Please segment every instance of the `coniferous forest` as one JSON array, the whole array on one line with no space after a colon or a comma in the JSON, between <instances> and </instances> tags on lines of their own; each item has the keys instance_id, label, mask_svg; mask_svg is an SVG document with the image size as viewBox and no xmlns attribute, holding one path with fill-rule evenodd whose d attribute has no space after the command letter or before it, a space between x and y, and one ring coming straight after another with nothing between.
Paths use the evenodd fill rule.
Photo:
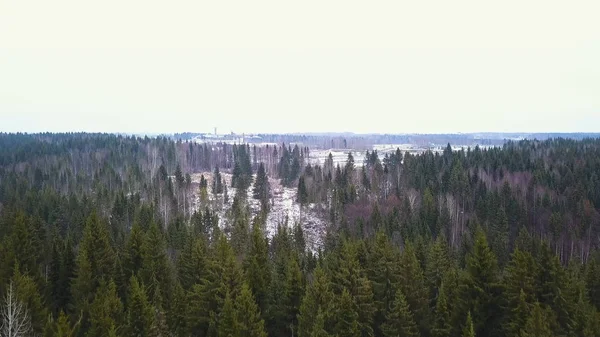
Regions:
<instances>
[{"instance_id":1,"label":"coniferous forest","mask_svg":"<svg viewBox=\"0 0 600 337\"><path fill-rule=\"evenodd\" d=\"M455 151L449 146L442 154L428 151L419 154L367 152L361 167L350 152L345 164L335 164L331 156L319 165L308 163L310 148L287 144L269 146L195 143L163 137L149 138L103 134L72 133L68 134L0 134L0 336L178 336L421 337L475 336L480 337L600 337L600 139L553 139L507 142L501 147ZM318 209L325 220L324 238L318 247L307 245L303 223L282 222L271 236L265 231L272 192L268 178L297 189L296 201L304 208ZM210 182L203 175L198 184L191 176L199 172L213 172ZM227 226L220 226L219 211L226 207ZM250 208L250 198L259 200L260 209ZM220 178L225 172L232 175L231 184ZM195 195L205 202L194 203Z\"/></svg>"}]
</instances>

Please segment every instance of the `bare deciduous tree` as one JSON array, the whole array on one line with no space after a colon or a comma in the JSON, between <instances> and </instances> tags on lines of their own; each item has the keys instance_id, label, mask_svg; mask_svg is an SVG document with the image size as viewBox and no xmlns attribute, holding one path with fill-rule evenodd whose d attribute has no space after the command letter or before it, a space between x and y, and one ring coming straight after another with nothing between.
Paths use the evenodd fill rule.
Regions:
<instances>
[{"instance_id":1,"label":"bare deciduous tree","mask_svg":"<svg viewBox=\"0 0 600 337\"><path fill-rule=\"evenodd\" d=\"M32 332L32 328L30 318L26 306L16 298L16 296L12 281L9 285L1 311L2 324L0 330L0 337L12 337L31 336Z\"/></svg>"}]
</instances>

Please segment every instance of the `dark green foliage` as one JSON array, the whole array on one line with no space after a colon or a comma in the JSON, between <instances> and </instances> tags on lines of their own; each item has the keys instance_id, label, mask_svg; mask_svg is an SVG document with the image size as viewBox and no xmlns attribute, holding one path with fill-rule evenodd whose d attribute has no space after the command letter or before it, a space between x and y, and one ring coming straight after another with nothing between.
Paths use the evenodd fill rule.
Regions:
<instances>
[{"instance_id":1,"label":"dark green foliage","mask_svg":"<svg viewBox=\"0 0 600 337\"><path fill-rule=\"evenodd\" d=\"M539 303L535 303L528 318L524 327L521 332L520 336L525 337L552 337L556 335L551 331L549 322L550 318L545 310L541 307Z\"/></svg>"},{"instance_id":2,"label":"dark green foliage","mask_svg":"<svg viewBox=\"0 0 600 337\"><path fill-rule=\"evenodd\" d=\"M265 169L264 164L261 162L259 165L256 176L256 178L253 190L253 198L258 199L261 203L264 210L268 209L270 197L270 186L267 175Z\"/></svg>"},{"instance_id":3,"label":"dark green foliage","mask_svg":"<svg viewBox=\"0 0 600 337\"><path fill-rule=\"evenodd\" d=\"M214 195L223 193L223 184L221 175L218 166L216 166L214 170L212 183L211 190Z\"/></svg>"},{"instance_id":4,"label":"dark green foliage","mask_svg":"<svg viewBox=\"0 0 600 337\"><path fill-rule=\"evenodd\" d=\"M232 337L237 336L239 331L235 320L236 319L235 314L233 300L230 293L228 291L225 297L224 303L218 318L218 336L228 337Z\"/></svg>"},{"instance_id":5,"label":"dark green foliage","mask_svg":"<svg viewBox=\"0 0 600 337\"><path fill-rule=\"evenodd\" d=\"M462 331L462 337L474 337L476 336L474 326L470 310L467 315L467 318Z\"/></svg>"},{"instance_id":6,"label":"dark green foliage","mask_svg":"<svg viewBox=\"0 0 600 337\"><path fill-rule=\"evenodd\" d=\"M395 300L392 307L387 315L387 319L381 328L384 336L387 337L403 336L408 337L416 337L421 336L418 329L406 298L400 290L396 292Z\"/></svg>"},{"instance_id":7,"label":"dark green foliage","mask_svg":"<svg viewBox=\"0 0 600 337\"><path fill-rule=\"evenodd\" d=\"M600 258L597 252L600 217L600 142L595 139L508 142L501 148L454 151L450 145L441 153L402 154L400 150L382 155L369 150L362 167L355 165L352 153L338 168L330 155L323 165L303 165L310 149L298 146L257 146L176 142L168 139L85 134L0 135L0 289L4 295L11 279L19 299L26 305L37 336L268 336L332 337L355 336L481 336L518 337L531 336L600 337ZM284 185L297 187L297 201L303 205L301 221L283 221L273 237L267 238L267 225L273 224L267 183L275 174ZM226 201L226 184L218 168L233 174L235 189L244 190L251 186L253 169L258 174L252 194L263 204L262 212L247 206L255 203L237 192L232 205ZM192 176L215 169L212 180L201 175L199 188L191 188ZM326 229L308 218L330 214ZM332 147L363 142L355 138L334 140ZM315 144L314 139L292 136L298 143ZM215 196L208 197L209 180ZM226 214L220 223L217 214Z\"/></svg>"},{"instance_id":8,"label":"dark green foliage","mask_svg":"<svg viewBox=\"0 0 600 337\"><path fill-rule=\"evenodd\" d=\"M500 325L499 318L501 317L497 313L501 312L500 303L501 290L499 283L497 260L494 254L488 245L486 237L482 230L478 229L475 234L475 241L472 250L467 256L467 264L466 268L467 274L462 290L461 298L464 312L470 311L472 315L475 332L477 336L494 336L499 333Z\"/></svg>"},{"instance_id":9,"label":"dark green foliage","mask_svg":"<svg viewBox=\"0 0 600 337\"><path fill-rule=\"evenodd\" d=\"M267 335L265 330L264 321L261 317L260 312L249 287L245 284L244 284L235 303L235 323L237 327L237 336L244 337L266 337Z\"/></svg>"},{"instance_id":10,"label":"dark green foliage","mask_svg":"<svg viewBox=\"0 0 600 337\"><path fill-rule=\"evenodd\" d=\"M404 251L400 257L400 278L399 289L405 297L412 313L419 327L420 334L426 336L431 328L430 316L428 315L429 309L429 301L428 288L425 283L424 277L419 260L417 259L415 250L411 244L407 244Z\"/></svg>"},{"instance_id":11,"label":"dark green foliage","mask_svg":"<svg viewBox=\"0 0 600 337\"><path fill-rule=\"evenodd\" d=\"M126 331L128 336L149 336L154 324L154 309L149 302L145 290L139 283L135 276L131 276L128 296L127 301L127 327Z\"/></svg>"},{"instance_id":12,"label":"dark green foliage","mask_svg":"<svg viewBox=\"0 0 600 337\"><path fill-rule=\"evenodd\" d=\"M264 237L258 221L254 221L253 223L250 241L250 248L245 260L244 261L244 270L248 284L252 292L260 310L265 315L267 308L268 293L270 282L271 272L269 263L268 248L268 242Z\"/></svg>"},{"instance_id":13,"label":"dark green foliage","mask_svg":"<svg viewBox=\"0 0 600 337\"><path fill-rule=\"evenodd\" d=\"M359 337L360 333L358 321L358 314L354 308L354 305L350 293L345 288L335 304L334 310L335 324L334 329L334 334L338 336Z\"/></svg>"},{"instance_id":14,"label":"dark green foliage","mask_svg":"<svg viewBox=\"0 0 600 337\"><path fill-rule=\"evenodd\" d=\"M93 301L90 305L89 314L89 319L90 325L86 336L95 337L108 336L113 329L120 333L120 327L122 327L124 322L123 315L123 305L117 294L116 285L111 281L108 282L102 281L97 290Z\"/></svg>"}]
</instances>

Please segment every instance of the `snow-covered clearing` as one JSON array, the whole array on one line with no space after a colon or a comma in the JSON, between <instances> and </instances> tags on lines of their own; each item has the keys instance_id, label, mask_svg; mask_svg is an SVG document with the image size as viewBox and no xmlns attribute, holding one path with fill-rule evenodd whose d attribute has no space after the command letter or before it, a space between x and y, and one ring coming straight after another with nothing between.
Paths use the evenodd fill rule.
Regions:
<instances>
[{"instance_id":1,"label":"snow-covered clearing","mask_svg":"<svg viewBox=\"0 0 600 337\"><path fill-rule=\"evenodd\" d=\"M296 188L289 188L281 186L278 179L269 178L272 197L270 210L266 222L266 235L270 238L275 234L278 225L286 225L291 229L295 223L300 223L304 231L306 243L308 248L315 250L321 245L325 232L326 221L314 205L302 207L296 201ZM229 225L231 220L228 212L231 208L234 196L237 192L237 188L230 188L232 175L221 171L222 180L227 184L229 199L227 203L223 203L223 194L217 195L216 199L209 190L213 180L213 172L199 172L191 175L194 186L193 203L194 210L202 209L198 185L203 174L208 183L208 195L209 199L208 203L218 210L219 220L219 227L224 228ZM254 216L260 211L260 202L252 197L252 185L248 190L247 201Z\"/></svg>"}]
</instances>

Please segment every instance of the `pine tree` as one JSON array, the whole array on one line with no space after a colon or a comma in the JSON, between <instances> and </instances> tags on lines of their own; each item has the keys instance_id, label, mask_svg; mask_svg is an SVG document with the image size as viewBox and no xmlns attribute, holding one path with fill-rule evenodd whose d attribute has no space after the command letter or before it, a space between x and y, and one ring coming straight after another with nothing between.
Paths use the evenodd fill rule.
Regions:
<instances>
[{"instance_id":1,"label":"pine tree","mask_svg":"<svg viewBox=\"0 0 600 337\"><path fill-rule=\"evenodd\" d=\"M154 311L148 300L144 288L140 285L135 276L131 276L130 281L129 292L127 302L127 327L126 331L128 336L149 336L153 325L154 325Z\"/></svg>"},{"instance_id":2,"label":"pine tree","mask_svg":"<svg viewBox=\"0 0 600 337\"><path fill-rule=\"evenodd\" d=\"M235 304L237 331L237 336L244 337L266 337L267 335L265 330L264 321L261 317L259 309L255 301L251 291L247 284L243 284L240 294L236 300Z\"/></svg>"},{"instance_id":3,"label":"pine tree","mask_svg":"<svg viewBox=\"0 0 600 337\"><path fill-rule=\"evenodd\" d=\"M414 337L421 336L415 322L407 300L400 289L396 293L393 305L386 318L386 322L382 325L381 329L385 337L395 337L399 336L406 337Z\"/></svg>"},{"instance_id":4,"label":"pine tree","mask_svg":"<svg viewBox=\"0 0 600 337\"><path fill-rule=\"evenodd\" d=\"M337 336L358 337L360 336L360 332L358 324L358 314L354 308L354 305L350 293L344 288L335 308L336 325L335 323L334 331Z\"/></svg>"}]
</instances>

